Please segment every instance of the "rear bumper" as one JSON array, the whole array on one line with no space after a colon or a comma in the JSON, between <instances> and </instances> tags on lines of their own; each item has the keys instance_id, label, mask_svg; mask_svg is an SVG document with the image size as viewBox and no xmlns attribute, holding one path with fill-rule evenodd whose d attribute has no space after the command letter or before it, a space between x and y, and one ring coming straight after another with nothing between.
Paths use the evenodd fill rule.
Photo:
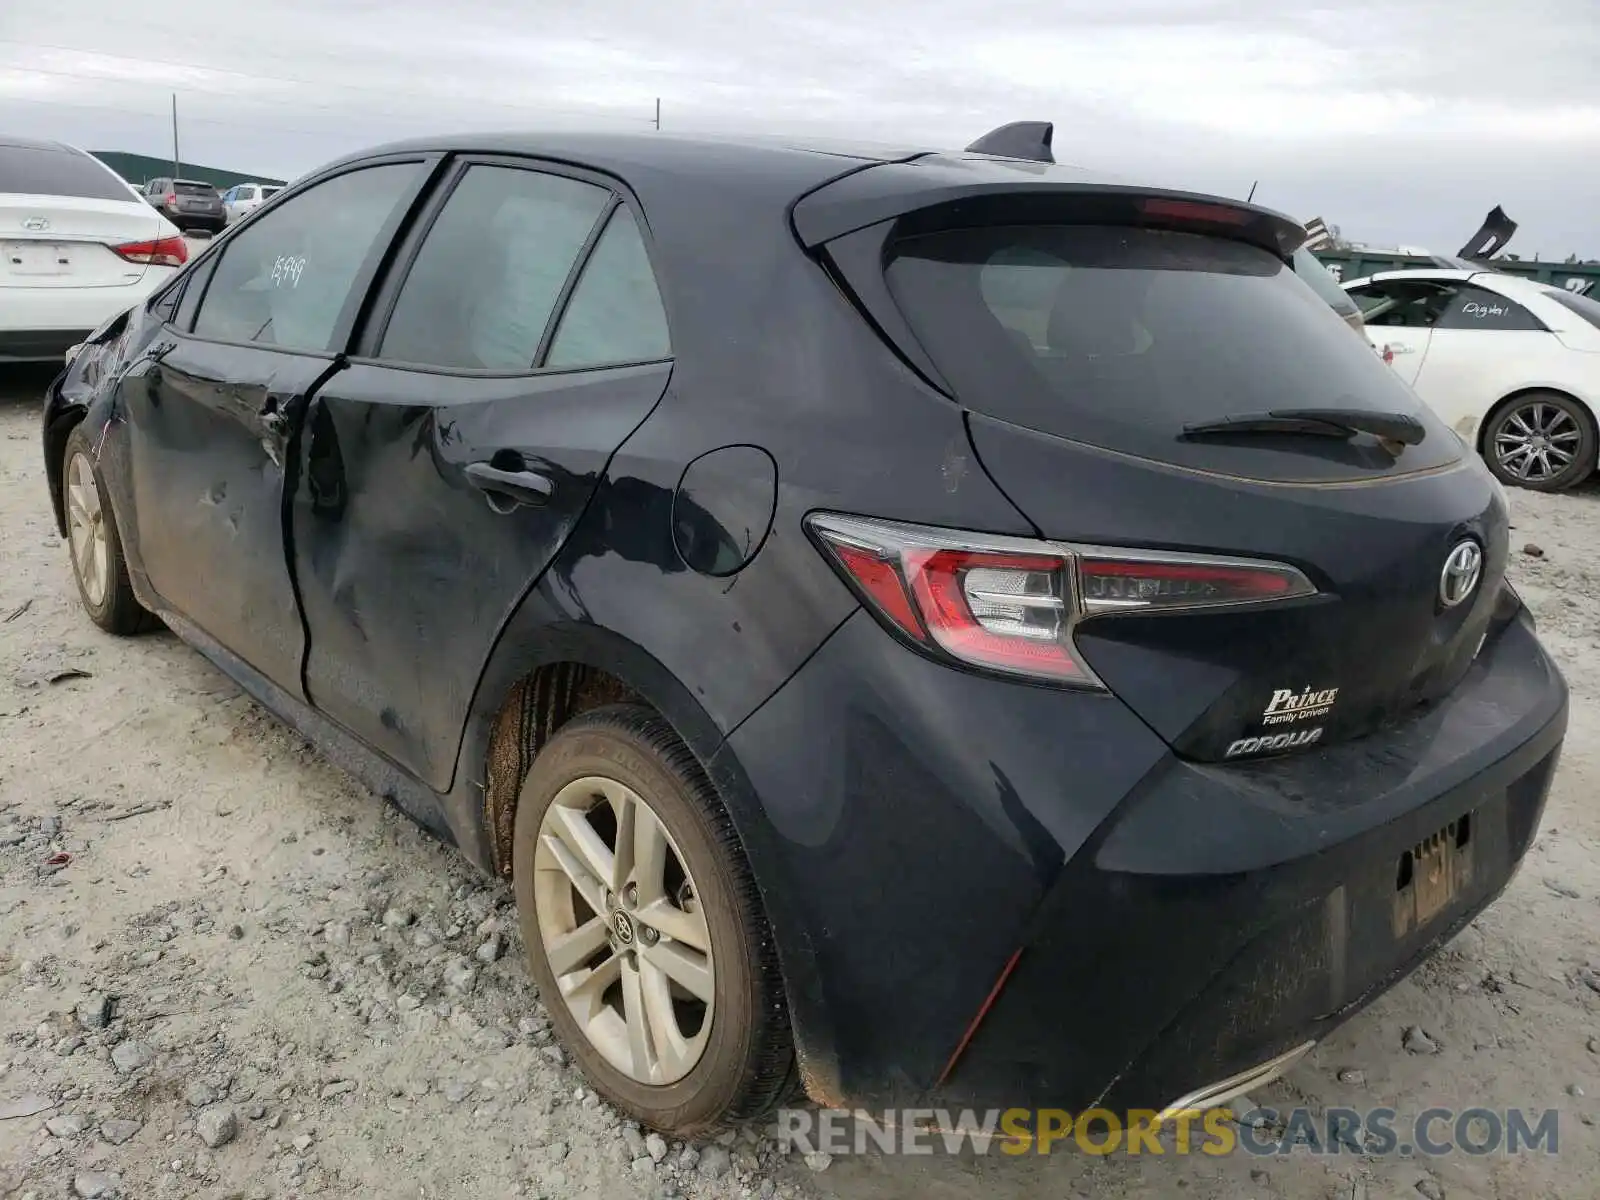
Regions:
<instances>
[{"instance_id":1,"label":"rear bumper","mask_svg":"<svg viewBox=\"0 0 1600 1200\"><path fill-rule=\"evenodd\" d=\"M68 348L77 343L106 320L138 304L175 273L178 268L150 265L136 282L112 286L73 288L0 288L0 362L60 360Z\"/></svg>"},{"instance_id":2,"label":"rear bumper","mask_svg":"<svg viewBox=\"0 0 1600 1200\"><path fill-rule=\"evenodd\" d=\"M93 325L79 328L36 330L0 330L0 362L29 362L62 360L68 349L84 340L92 330Z\"/></svg>"},{"instance_id":3,"label":"rear bumper","mask_svg":"<svg viewBox=\"0 0 1600 1200\"><path fill-rule=\"evenodd\" d=\"M1486 907L1508 883L1533 838L1566 730L1567 688L1523 613L1491 639L1459 688L1404 725L1358 741L1242 767L1180 761L1116 700L975 679L908 655L859 613L730 742L767 816L747 837L784 956L805 1080L816 1099L835 1104L1161 1108L1317 1040L1395 983ZM1402 894L1397 873L1405 852L1466 818L1471 867L1448 903L1417 925L1413 890Z\"/></svg>"}]
</instances>

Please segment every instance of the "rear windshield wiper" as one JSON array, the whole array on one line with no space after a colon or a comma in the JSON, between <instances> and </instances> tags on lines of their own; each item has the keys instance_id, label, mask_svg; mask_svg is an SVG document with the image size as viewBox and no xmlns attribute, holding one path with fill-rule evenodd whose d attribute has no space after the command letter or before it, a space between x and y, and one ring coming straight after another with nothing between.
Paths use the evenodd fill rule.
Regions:
<instances>
[{"instance_id":1,"label":"rear windshield wiper","mask_svg":"<svg viewBox=\"0 0 1600 1200\"><path fill-rule=\"evenodd\" d=\"M1357 433L1368 433L1386 440L1413 446L1422 442L1426 431L1421 422L1407 414L1343 408L1309 408L1236 415L1183 426L1185 436L1288 433L1347 438Z\"/></svg>"}]
</instances>

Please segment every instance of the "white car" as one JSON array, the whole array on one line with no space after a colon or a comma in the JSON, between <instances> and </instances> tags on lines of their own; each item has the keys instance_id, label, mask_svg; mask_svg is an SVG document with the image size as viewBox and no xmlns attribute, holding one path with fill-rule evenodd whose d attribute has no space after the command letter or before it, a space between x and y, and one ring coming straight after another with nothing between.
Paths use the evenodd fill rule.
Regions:
<instances>
[{"instance_id":1,"label":"white car","mask_svg":"<svg viewBox=\"0 0 1600 1200\"><path fill-rule=\"evenodd\" d=\"M141 301L188 259L180 230L130 191L129 185L104 164L83 151L62 144L0 135L0 363L57 360L104 322Z\"/></svg>"},{"instance_id":2,"label":"white car","mask_svg":"<svg viewBox=\"0 0 1600 1200\"><path fill-rule=\"evenodd\" d=\"M1491 470L1505 483L1545 491L1561 491L1587 479L1596 469L1600 402L1600 302L1543 283L1490 271L1441 269L1386 272L1343 285L1362 311L1367 337L1426 403L1483 455Z\"/></svg>"},{"instance_id":3,"label":"white car","mask_svg":"<svg viewBox=\"0 0 1600 1200\"><path fill-rule=\"evenodd\" d=\"M238 185L225 191L222 197L229 224L233 223L252 212L283 189L281 185L270 185L252 182Z\"/></svg>"}]
</instances>

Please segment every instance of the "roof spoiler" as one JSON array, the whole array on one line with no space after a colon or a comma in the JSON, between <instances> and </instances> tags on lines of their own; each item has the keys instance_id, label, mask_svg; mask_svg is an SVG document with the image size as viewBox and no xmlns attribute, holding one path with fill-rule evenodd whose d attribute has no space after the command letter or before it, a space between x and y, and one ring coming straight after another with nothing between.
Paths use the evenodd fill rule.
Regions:
<instances>
[{"instance_id":1,"label":"roof spoiler","mask_svg":"<svg viewBox=\"0 0 1600 1200\"><path fill-rule=\"evenodd\" d=\"M1052 150L1053 126L1052 122L1022 121L1007 124L990 131L966 147L967 152L1049 163L1055 162Z\"/></svg>"}]
</instances>

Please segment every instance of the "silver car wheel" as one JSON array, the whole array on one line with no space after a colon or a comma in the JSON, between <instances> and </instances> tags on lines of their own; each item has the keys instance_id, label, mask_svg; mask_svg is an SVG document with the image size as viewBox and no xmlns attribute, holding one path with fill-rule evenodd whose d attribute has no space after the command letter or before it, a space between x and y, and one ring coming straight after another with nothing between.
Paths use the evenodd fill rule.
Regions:
<instances>
[{"instance_id":1,"label":"silver car wheel","mask_svg":"<svg viewBox=\"0 0 1600 1200\"><path fill-rule=\"evenodd\" d=\"M66 504L70 545L74 570L90 606L98 608L105 602L110 582L109 546L99 491L90 462L84 453L76 453L70 460L67 473Z\"/></svg>"},{"instance_id":2,"label":"silver car wheel","mask_svg":"<svg viewBox=\"0 0 1600 1200\"><path fill-rule=\"evenodd\" d=\"M534 862L535 909L542 949L566 1006L590 1043L613 1067L639 1083L670 1085L690 1073L705 1051L714 1018L715 971L709 929L684 858L657 814L637 792L615 780L591 775L563 786L542 817Z\"/></svg>"},{"instance_id":3,"label":"silver car wheel","mask_svg":"<svg viewBox=\"0 0 1600 1200\"><path fill-rule=\"evenodd\" d=\"M1494 450L1497 460L1507 474L1527 482L1544 482L1559 475L1570 467L1581 445L1582 432L1571 415L1559 406L1542 400L1518 406L1506 418L1494 436Z\"/></svg>"}]
</instances>

